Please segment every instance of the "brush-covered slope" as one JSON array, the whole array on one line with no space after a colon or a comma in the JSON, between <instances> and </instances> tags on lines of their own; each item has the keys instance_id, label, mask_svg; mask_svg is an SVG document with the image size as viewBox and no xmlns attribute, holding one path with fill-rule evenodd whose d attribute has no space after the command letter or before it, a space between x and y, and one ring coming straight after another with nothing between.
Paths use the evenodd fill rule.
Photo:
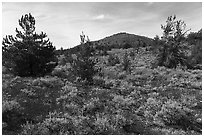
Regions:
<instances>
[{"instance_id":1,"label":"brush-covered slope","mask_svg":"<svg viewBox=\"0 0 204 137\"><path fill-rule=\"evenodd\" d=\"M104 38L100 40L94 41L92 41L93 44L96 50L105 50L118 49L123 48L123 49L140 47L144 47L153 45L153 39L144 36L134 35L136 34L131 34L123 32L124 33L120 33L114 34L110 36ZM62 51L58 50L57 53L62 54L74 54L80 51L82 46L80 45L78 45L72 48L68 49Z\"/></svg>"},{"instance_id":2,"label":"brush-covered slope","mask_svg":"<svg viewBox=\"0 0 204 137\"><path fill-rule=\"evenodd\" d=\"M94 42L95 43L97 43L99 45L120 45L129 44L133 46L135 46L139 44L141 44L141 46L148 46L153 44L153 40L150 38L144 36L134 35L136 34L131 34L123 32L121 33L114 34L105 38Z\"/></svg>"}]
</instances>

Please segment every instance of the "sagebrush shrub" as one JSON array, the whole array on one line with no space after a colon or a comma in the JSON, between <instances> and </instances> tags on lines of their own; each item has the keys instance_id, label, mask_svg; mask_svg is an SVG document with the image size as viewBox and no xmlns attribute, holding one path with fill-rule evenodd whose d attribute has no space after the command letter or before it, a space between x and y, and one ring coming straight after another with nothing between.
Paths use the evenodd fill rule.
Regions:
<instances>
[{"instance_id":1,"label":"sagebrush shrub","mask_svg":"<svg viewBox=\"0 0 204 137\"><path fill-rule=\"evenodd\" d=\"M175 101L169 100L162 106L161 111L160 110L157 114L157 117L161 119L164 123L165 125L172 126L181 126L179 127L185 130L190 129L191 129L193 122L193 115L192 110L191 110L187 108L181 104Z\"/></svg>"},{"instance_id":2,"label":"sagebrush shrub","mask_svg":"<svg viewBox=\"0 0 204 137\"><path fill-rule=\"evenodd\" d=\"M56 76L60 78L69 78L73 76L71 75L69 69L70 71L70 67L66 65L62 66L56 66L53 70L51 74L53 75L51 76Z\"/></svg>"},{"instance_id":3,"label":"sagebrush shrub","mask_svg":"<svg viewBox=\"0 0 204 137\"><path fill-rule=\"evenodd\" d=\"M117 55L110 54L108 60L108 65L113 66L117 65L115 64L120 64L120 61Z\"/></svg>"},{"instance_id":4,"label":"sagebrush shrub","mask_svg":"<svg viewBox=\"0 0 204 137\"><path fill-rule=\"evenodd\" d=\"M49 135L50 133L49 134L49 129L47 128L45 124L39 123L35 124L29 123L27 122L26 124L22 125L22 129L21 134L24 135Z\"/></svg>"},{"instance_id":5,"label":"sagebrush shrub","mask_svg":"<svg viewBox=\"0 0 204 137\"><path fill-rule=\"evenodd\" d=\"M20 129L21 125L21 124L25 123L26 119L26 115L23 113L23 109L20 105L19 103L14 100L12 101L4 101L2 105L2 122L5 122L6 123L6 127L3 127L6 129L15 131L16 130Z\"/></svg>"}]
</instances>

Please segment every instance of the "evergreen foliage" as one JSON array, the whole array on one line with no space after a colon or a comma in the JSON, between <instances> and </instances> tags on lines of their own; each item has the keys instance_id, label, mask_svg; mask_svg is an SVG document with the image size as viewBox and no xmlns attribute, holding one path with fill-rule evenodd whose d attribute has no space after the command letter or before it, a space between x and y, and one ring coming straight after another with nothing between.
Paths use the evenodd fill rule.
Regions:
<instances>
[{"instance_id":1,"label":"evergreen foliage","mask_svg":"<svg viewBox=\"0 0 204 137\"><path fill-rule=\"evenodd\" d=\"M158 53L159 48L164 44L164 40L163 42L157 34L153 39L153 46L152 44L151 48L154 53Z\"/></svg>"},{"instance_id":2,"label":"evergreen foliage","mask_svg":"<svg viewBox=\"0 0 204 137\"><path fill-rule=\"evenodd\" d=\"M88 84L92 84L93 82L93 77L98 71L95 67L96 61L91 58L93 56L94 52L93 46L89 39L88 40L88 36L86 40L84 33L83 35L83 31L81 36L80 34L82 50L79 52L77 54L75 60L74 58L71 64L72 68L72 70L73 74L78 77L82 80L88 83Z\"/></svg>"},{"instance_id":3,"label":"evergreen foliage","mask_svg":"<svg viewBox=\"0 0 204 137\"><path fill-rule=\"evenodd\" d=\"M200 64L202 64L202 29L200 30L199 31L194 33L190 33L187 38L188 43L192 45L191 55L188 59L189 65L191 68L198 68L196 67Z\"/></svg>"},{"instance_id":4,"label":"evergreen foliage","mask_svg":"<svg viewBox=\"0 0 204 137\"><path fill-rule=\"evenodd\" d=\"M192 32L187 36L187 40L189 44L195 45L198 41L202 41L202 29L201 29L197 32Z\"/></svg>"},{"instance_id":5,"label":"evergreen foliage","mask_svg":"<svg viewBox=\"0 0 204 137\"><path fill-rule=\"evenodd\" d=\"M23 31L19 31L16 27L16 37L9 35L4 38L2 44L3 44L2 51L3 49L2 55L3 53L3 65L7 67L10 71L16 75L24 77L31 76L42 76L48 73L50 73L55 66L57 64L53 61L56 61L55 54L55 47L53 47L51 42L47 39L45 38L47 37L46 33L41 32L41 34L37 34L35 31L35 21L34 17L30 14L26 14L26 15L21 17L21 19L19 19L19 24Z\"/></svg>"},{"instance_id":6,"label":"evergreen foliage","mask_svg":"<svg viewBox=\"0 0 204 137\"><path fill-rule=\"evenodd\" d=\"M186 31L185 32L186 24L183 22L185 21L177 20L175 15L167 18L166 25L161 25L161 27L163 31L163 35L162 39L164 42L160 49L157 60L158 60L158 65L161 66L165 66L169 68L175 68L179 65L185 66L186 64L186 58L183 49Z\"/></svg>"},{"instance_id":7,"label":"evergreen foliage","mask_svg":"<svg viewBox=\"0 0 204 137\"><path fill-rule=\"evenodd\" d=\"M123 70L128 71L126 72L131 72L131 61L128 56L127 52L126 51L124 57L123 55L123 60L122 64L123 66Z\"/></svg>"}]
</instances>

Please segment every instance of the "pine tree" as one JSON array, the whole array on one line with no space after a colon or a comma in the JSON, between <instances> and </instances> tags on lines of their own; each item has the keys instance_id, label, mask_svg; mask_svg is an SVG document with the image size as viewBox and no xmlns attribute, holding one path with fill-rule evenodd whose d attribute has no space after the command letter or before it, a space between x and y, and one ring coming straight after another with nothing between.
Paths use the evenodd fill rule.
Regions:
<instances>
[{"instance_id":1,"label":"pine tree","mask_svg":"<svg viewBox=\"0 0 204 137\"><path fill-rule=\"evenodd\" d=\"M125 55L123 57L123 63L122 61L123 70L129 73L131 72L131 62L128 56L127 52L125 52Z\"/></svg>"},{"instance_id":2,"label":"pine tree","mask_svg":"<svg viewBox=\"0 0 204 137\"><path fill-rule=\"evenodd\" d=\"M166 25L161 25L161 27L163 30L163 38L162 36L163 45L161 45L157 59L159 67L160 66L165 66L169 68L175 68L179 65L183 65L182 66L186 65L186 59L185 54L183 48L185 40L185 35L187 31L185 31L186 25L184 22L185 21L177 20L175 15L167 18Z\"/></svg>"},{"instance_id":3,"label":"pine tree","mask_svg":"<svg viewBox=\"0 0 204 137\"><path fill-rule=\"evenodd\" d=\"M152 47L151 47L154 53L157 53L160 46L164 44L164 40L163 42L157 34L153 39L153 43Z\"/></svg>"},{"instance_id":4,"label":"pine tree","mask_svg":"<svg viewBox=\"0 0 204 137\"><path fill-rule=\"evenodd\" d=\"M82 35L80 35L81 41L81 46L82 50L80 50L76 56L77 56L75 60L74 58L72 62L71 61L72 70L73 74L78 77L79 77L81 81L86 81L84 82L90 85L93 84L93 77L98 71L95 67L96 61L92 58L94 54L94 50L93 46L88 37L86 38L82 31Z\"/></svg>"},{"instance_id":5,"label":"pine tree","mask_svg":"<svg viewBox=\"0 0 204 137\"><path fill-rule=\"evenodd\" d=\"M35 31L35 21L34 17L30 14L26 14L26 15L21 17L21 19L19 19L19 24L23 31L19 31L16 27L16 33L17 33L15 37L9 35L4 38L2 43L3 45L2 49L3 65L16 75L24 77L29 76L42 76L48 73L50 73L55 66L57 64L53 61L56 61L55 52L55 47L53 47L51 42L47 39L45 38L47 37L46 33L41 32L41 34L37 34Z\"/></svg>"}]
</instances>

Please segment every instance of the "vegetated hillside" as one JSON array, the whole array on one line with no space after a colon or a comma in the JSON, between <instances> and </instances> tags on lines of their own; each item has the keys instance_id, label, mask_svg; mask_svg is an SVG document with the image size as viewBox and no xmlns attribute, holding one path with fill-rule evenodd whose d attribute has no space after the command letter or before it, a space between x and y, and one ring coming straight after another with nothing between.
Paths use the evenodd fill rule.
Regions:
<instances>
[{"instance_id":1,"label":"vegetated hillside","mask_svg":"<svg viewBox=\"0 0 204 137\"><path fill-rule=\"evenodd\" d=\"M104 38L100 40L95 41L91 41L94 46L96 50L106 50L106 51L110 50L114 48L118 49L123 48L123 49L132 48L145 47L153 45L153 39L144 36L134 35L136 34L131 34L123 32L124 33L120 33L114 34L110 36ZM82 47L81 45L78 45L72 48L63 50L64 51L59 50L58 49L57 54L63 54L61 53L68 54L74 54L80 51Z\"/></svg>"},{"instance_id":2,"label":"vegetated hillside","mask_svg":"<svg viewBox=\"0 0 204 137\"><path fill-rule=\"evenodd\" d=\"M153 39L143 36L135 35L136 34L131 34L123 32L115 34L114 34L103 39L96 41L93 42L96 43L99 45L120 45L129 44L133 46L134 48L134 46L138 46L139 44L139 43L144 45L141 46L148 46L152 45L153 41Z\"/></svg>"},{"instance_id":3,"label":"vegetated hillside","mask_svg":"<svg viewBox=\"0 0 204 137\"><path fill-rule=\"evenodd\" d=\"M119 48L111 47L106 54L99 54L91 56L90 58L80 55L81 50L74 53L78 53L75 63L80 67L72 68L72 63L62 52L59 57L58 64L50 74L44 77L21 77L6 73L6 68L3 66L3 76L2 93L3 99L2 109L3 121L2 125L3 129L3 134L43 135L137 135L183 135L202 134L202 70L198 69L186 69L179 67L173 69L161 66L151 67L156 59L156 55L146 47L132 48ZM79 80L80 74L85 74L82 76L88 77L85 72L92 73L92 71L84 71L85 70L94 64L88 59L92 58L97 60L93 67L99 68L100 71L93 75L93 80L91 84L87 84L86 80ZM86 44L80 46L83 48ZM74 70L78 73L73 73ZM89 64L86 64L87 60Z\"/></svg>"},{"instance_id":4,"label":"vegetated hillside","mask_svg":"<svg viewBox=\"0 0 204 137\"><path fill-rule=\"evenodd\" d=\"M52 75L38 78L27 78L17 77L7 74L3 74L3 134L15 134L34 135L39 134L50 135L66 135L71 134L82 135L86 134L97 135L121 135L144 134L148 135L165 134L173 135L184 134L201 134L202 124L202 70L183 70L179 68L175 69L170 69L163 67L151 68L151 64L155 57L150 51L146 51L146 48L141 48L136 53L134 48L128 49L113 49L107 52L107 55L101 56L97 56L98 60L96 66L101 68L100 74L95 75L93 79L93 85L87 85L73 80L74 74L70 71L70 67L69 63L65 63L59 62L59 65L53 70ZM125 62L128 63L128 69L125 70Z\"/></svg>"},{"instance_id":5,"label":"vegetated hillside","mask_svg":"<svg viewBox=\"0 0 204 137\"><path fill-rule=\"evenodd\" d=\"M160 134L179 135L191 135L202 134L202 70L202 30L184 37L185 31L183 30L184 22L175 20L177 16L171 16L167 18L167 25L161 25L165 35L162 39L156 38L153 40L154 46L149 48L148 42L151 46L151 39L131 34L123 33L116 34L98 41L90 42L84 34L80 35L82 44L66 51L66 53L62 50L58 50L57 64L53 58L49 59L55 51L51 43L44 42L40 43L35 39L47 37L45 34L36 35L34 32L35 21L31 14L27 14L21 18L20 25L27 32L23 33L17 31L17 37L23 38L23 44L14 37L10 36L6 36L3 40L2 95L2 130L3 134L44 135L137 135L155 135ZM188 49L189 55L184 51L183 46L187 46L193 45ZM27 75L21 75L28 70ZM41 50L47 45L46 50ZM45 44L40 48L35 46L39 46ZM26 68L24 64L29 64ZM17 48L19 52L15 52ZM197 65L201 67L193 67Z\"/></svg>"}]
</instances>

